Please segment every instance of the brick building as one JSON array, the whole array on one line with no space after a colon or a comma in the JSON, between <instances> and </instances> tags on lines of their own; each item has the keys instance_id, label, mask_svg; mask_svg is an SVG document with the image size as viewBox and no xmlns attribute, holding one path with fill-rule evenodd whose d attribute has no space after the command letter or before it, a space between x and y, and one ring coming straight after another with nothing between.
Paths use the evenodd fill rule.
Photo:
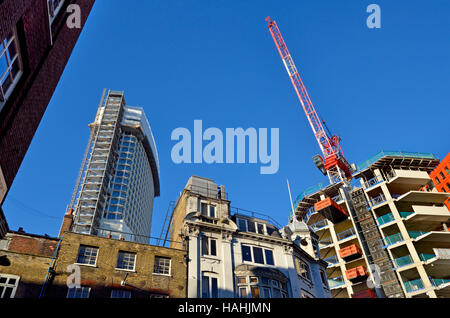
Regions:
<instances>
[{"instance_id":1,"label":"brick building","mask_svg":"<svg viewBox=\"0 0 450 318\"><path fill-rule=\"evenodd\" d=\"M0 242L0 298L38 298L48 269L57 246L59 239L44 236L34 235L18 232L9 232Z\"/></svg>"},{"instance_id":2,"label":"brick building","mask_svg":"<svg viewBox=\"0 0 450 318\"><path fill-rule=\"evenodd\" d=\"M0 298L148 298L181 298L186 297L186 250L169 248L159 246L75 233L66 231L70 224L70 215L66 215L61 230L62 235L58 238L28 234L21 232L9 232L0 242ZM79 269L80 288L69 288L67 284L70 275L77 272L73 268Z\"/></svg>"},{"instance_id":3,"label":"brick building","mask_svg":"<svg viewBox=\"0 0 450 318\"><path fill-rule=\"evenodd\" d=\"M0 205L4 200L5 196L11 186L56 87L93 5L95 0L1 0L0 5L0 155ZM69 28L66 23L67 18L71 17L72 11L66 9L72 4L79 5L81 18L81 28Z\"/></svg>"}]
</instances>

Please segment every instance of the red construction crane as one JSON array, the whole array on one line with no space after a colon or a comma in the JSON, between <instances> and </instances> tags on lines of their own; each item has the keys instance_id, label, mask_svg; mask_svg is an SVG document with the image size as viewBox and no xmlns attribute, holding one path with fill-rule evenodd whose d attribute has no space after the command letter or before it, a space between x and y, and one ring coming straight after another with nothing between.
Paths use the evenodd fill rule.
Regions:
<instances>
[{"instance_id":1,"label":"red construction crane","mask_svg":"<svg viewBox=\"0 0 450 318\"><path fill-rule=\"evenodd\" d=\"M323 155L323 159L320 155L314 157L315 163L322 172L328 175L332 184L341 180L352 180L352 168L346 160L340 145L340 137L335 135L331 136L326 132L323 126L326 122L321 121L312 103L306 88L300 76L279 29L275 21L269 17L265 19L268 23L268 27L294 87L304 111L307 117Z\"/></svg>"}]
</instances>

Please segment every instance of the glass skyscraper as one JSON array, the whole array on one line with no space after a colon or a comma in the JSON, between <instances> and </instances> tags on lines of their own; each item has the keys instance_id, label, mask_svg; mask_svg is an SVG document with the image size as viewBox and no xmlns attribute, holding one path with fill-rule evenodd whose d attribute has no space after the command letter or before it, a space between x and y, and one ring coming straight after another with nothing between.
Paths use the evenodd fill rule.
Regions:
<instances>
[{"instance_id":1,"label":"glass skyscraper","mask_svg":"<svg viewBox=\"0 0 450 318\"><path fill-rule=\"evenodd\" d=\"M129 240L147 243L150 235L154 198L160 195L159 176L159 165L156 147L149 123L142 108L127 106L125 100L123 92L113 91L108 91L106 97L104 92L94 123L90 124L91 135L71 204L74 212L74 221L72 229L74 232Z\"/></svg>"}]
</instances>

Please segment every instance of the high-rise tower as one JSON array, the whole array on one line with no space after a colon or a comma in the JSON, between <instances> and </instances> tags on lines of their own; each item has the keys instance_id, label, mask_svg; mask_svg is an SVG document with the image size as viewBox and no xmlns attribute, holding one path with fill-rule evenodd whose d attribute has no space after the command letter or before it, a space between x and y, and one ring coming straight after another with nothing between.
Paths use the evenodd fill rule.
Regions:
<instances>
[{"instance_id":1,"label":"high-rise tower","mask_svg":"<svg viewBox=\"0 0 450 318\"><path fill-rule=\"evenodd\" d=\"M73 232L102 236L108 236L140 242L147 242L150 235L154 197L160 196L159 177L159 165L156 147L149 123L142 108L126 106L124 92L110 91L105 95L105 90L94 122L89 125L91 132L90 138L70 207L74 213L74 222L72 228Z\"/></svg>"}]
</instances>

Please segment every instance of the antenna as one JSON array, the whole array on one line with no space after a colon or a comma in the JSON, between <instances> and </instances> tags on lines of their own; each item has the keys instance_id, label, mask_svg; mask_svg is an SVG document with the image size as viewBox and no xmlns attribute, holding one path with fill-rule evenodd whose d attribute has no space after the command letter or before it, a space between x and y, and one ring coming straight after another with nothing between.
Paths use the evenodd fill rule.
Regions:
<instances>
[{"instance_id":1,"label":"antenna","mask_svg":"<svg viewBox=\"0 0 450 318\"><path fill-rule=\"evenodd\" d=\"M288 179L287 178L287 183L289 195L291 205L292 213L292 218L295 215L294 210L292 198L290 187Z\"/></svg>"}]
</instances>

